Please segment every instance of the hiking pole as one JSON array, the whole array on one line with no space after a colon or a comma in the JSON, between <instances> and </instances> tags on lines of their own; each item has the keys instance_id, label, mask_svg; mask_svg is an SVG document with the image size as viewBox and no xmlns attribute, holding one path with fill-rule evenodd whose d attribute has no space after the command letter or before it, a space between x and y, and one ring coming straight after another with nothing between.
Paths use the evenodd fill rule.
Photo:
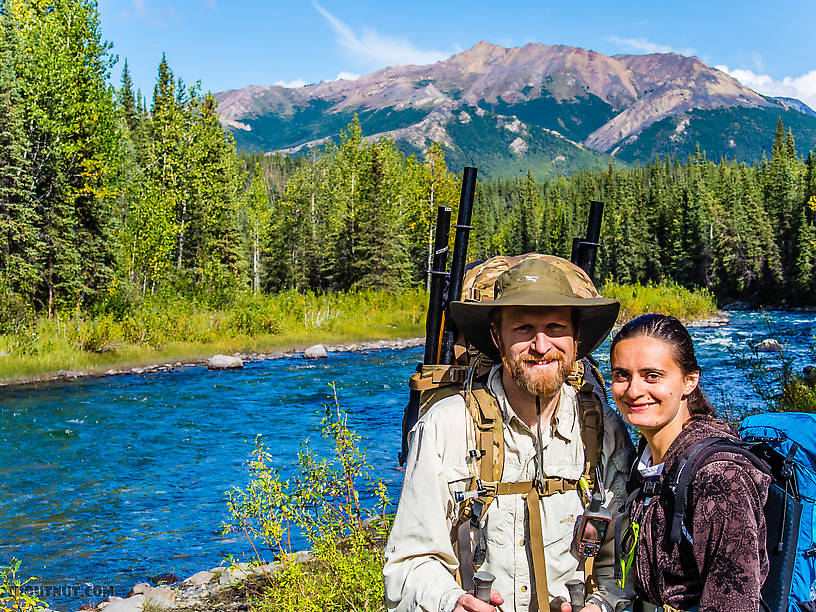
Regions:
<instances>
[{"instance_id":1,"label":"hiking pole","mask_svg":"<svg viewBox=\"0 0 816 612\"><path fill-rule=\"evenodd\" d=\"M571 579L566 582L565 585L569 593L571 607L573 611L578 611L585 607L585 583L579 579Z\"/></svg>"},{"instance_id":2,"label":"hiking pole","mask_svg":"<svg viewBox=\"0 0 816 612\"><path fill-rule=\"evenodd\" d=\"M431 269L427 272L430 276L430 288L429 305L426 318L426 336L424 357L423 362L417 365L417 371L421 373L423 364L433 364L437 363L440 347L441 326L443 321L443 296L447 278L446 270L451 211L450 207L438 206L434 247ZM408 403L405 408L403 418L402 427L401 450L398 457L399 465L404 465L407 459L408 447L408 434L418 420L420 394L418 390L411 389Z\"/></svg>"},{"instance_id":3,"label":"hiking pole","mask_svg":"<svg viewBox=\"0 0 816 612\"><path fill-rule=\"evenodd\" d=\"M473 574L473 579L475 587L475 591L474 594L476 598L486 603L491 603L491 591L492 585L495 580L495 576L490 572L483 570L479 570Z\"/></svg>"},{"instance_id":4,"label":"hiking pole","mask_svg":"<svg viewBox=\"0 0 816 612\"><path fill-rule=\"evenodd\" d=\"M477 169L473 167L464 167L457 222L454 226L456 232L445 306L444 329L439 364L451 364L454 359L454 348L457 332L456 326L450 314L449 304L460 299L461 294L468 247L471 219L476 185Z\"/></svg>"}]
</instances>

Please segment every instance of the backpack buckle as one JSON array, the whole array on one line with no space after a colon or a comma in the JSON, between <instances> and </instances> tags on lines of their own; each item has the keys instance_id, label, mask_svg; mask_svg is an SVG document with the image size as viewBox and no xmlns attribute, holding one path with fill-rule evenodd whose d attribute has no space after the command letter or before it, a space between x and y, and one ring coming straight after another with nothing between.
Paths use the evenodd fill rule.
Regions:
<instances>
[{"instance_id":1,"label":"backpack buckle","mask_svg":"<svg viewBox=\"0 0 816 612\"><path fill-rule=\"evenodd\" d=\"M644 480L642 487L643 494L647 497L652 497L658 495L661 491L662 486L660 480Z\"/></svg>"},{"instance_id":2,"label":"backpack buckle","mask_svg":"<svg viewBox=\"0 0 816 612\"><path fill-rule=\"evenodd\" d=\"M471 513L470 522L473 527L478 529L480 526L482 515L484 511L484 501L480 499L475 499L471 506Z\"/></svg>"}]
</instances>

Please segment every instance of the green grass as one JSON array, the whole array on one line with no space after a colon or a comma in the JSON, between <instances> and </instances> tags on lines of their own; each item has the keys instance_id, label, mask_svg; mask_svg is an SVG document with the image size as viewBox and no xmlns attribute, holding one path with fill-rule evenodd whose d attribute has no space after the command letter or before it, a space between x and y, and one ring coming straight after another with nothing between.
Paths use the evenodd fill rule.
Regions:
<instances>
[{"instance_id":1,"label":"green grass","mask_svg":"<svg viewBox=\"0 0 816 612\"><path fill-rule=\"evenodd\" d=\"M219 353L263 353L301 349L316 343L335 344L377 339L409 338L423 336L427 294L421 290L410 290L398 293L362 292L315 295L289 291L271 295L241 295L227 307L218 308L183 298L145 300L121 309L119 313L92 317L81 313L36 319L16 334L0 335L0 348L9 354L0 358L0 383L20 383L50 378L60 370L100 374L109 370L200 359ZM670 314L687 321L709 317L717 311L713 296L705 290L693 292L672 284L648 286L609 283L602 294L621 300L621 322L647 312Z\"/></svg>"},{"instance_id":2,"label":"green grass","mask_svg":"<svg viewBox=\"0 0 816 612\"><path fill-rule=\"evenodd\" d=\"M714 296L706 289L691 291L671 282L663 282L656 285L625 285L614 283L607 283L601 292L603 296L617 298L622 303L618 323L624 323L644 313L656 313L670 315L687 322L704 319L716 315L718 311Z\"/></svg>"},{"instance_id":3,"label":"green grass","mask_svg":"<svg viewBox=\"0 0 816 612\"><path fill-rule=\"evenodd\" d=\"M357 342L364 340L417 337L423 335L427 293L418 289L395 294L383 292L362 292L324 295L300 294L291 291L272 295L242 296L227 308L214 308L184 299L144 301L118 316L106 315L95 318L76 313L68 317L39 318L17 335L0 335L0 348L10 354L0 358L0 382L25 382L49 377L60 370L102 373L108 370L209 357L215 353L252 352L256 353L301 348L317 343L327 344Z\"/></svg>"}]
</instances>

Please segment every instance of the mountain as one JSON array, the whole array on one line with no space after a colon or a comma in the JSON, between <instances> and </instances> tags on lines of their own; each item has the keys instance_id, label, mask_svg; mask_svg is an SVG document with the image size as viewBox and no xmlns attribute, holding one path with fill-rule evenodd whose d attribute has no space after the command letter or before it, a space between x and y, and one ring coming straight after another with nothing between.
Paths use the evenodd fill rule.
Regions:
<instances>
[{"instance_id":1,"label":"mountain","mask_svg":"<svg viewBox=\"0 0 816 612\"><path fill-rule=\"evenodd\" d=\"M787 107L805 114L816 117L816 112L809 106L800 100L788 97L776 97L774 99L780 102Z\"/></svg>"},{"instance_id":2,"label":"mountain","mask_svg":"<svg viewBox=\"0 0 816 612\"><path fill-rule=\"evenodd\" d=\"M666 54L608 56L581 48L535 44L508 49L482 41L470 49L431 65L390 67L356 79L324 82L299 88L253 86L216 94L223 125L233 133L239 147L252 151L299 152L335 138L356 112L365 133L372 137L388 134L407 152L422 152L432 140L445 145L451 167L457 169L466 163L478 166L482 175L507 175L532 169L538 175L566 174L580 168L606 167L610 162L644 162L666 154L689 155L699 141L711 158L732 157L748 161L757 159L771 147L777 116L793 129L798 145L811 149L816 141L816 120L791 101L764 97L694 57Z\"/></svg>"}]
</instances>

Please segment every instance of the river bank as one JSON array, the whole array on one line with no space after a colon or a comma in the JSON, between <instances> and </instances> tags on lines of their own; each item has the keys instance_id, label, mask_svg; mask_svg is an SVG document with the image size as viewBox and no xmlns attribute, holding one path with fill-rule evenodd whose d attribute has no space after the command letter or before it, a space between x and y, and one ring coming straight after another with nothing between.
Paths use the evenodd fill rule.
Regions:
<instances>
[{"instance_id":1,"label":"river bank","mask_svg":"<svg viewBox=\"0 0 816 612\"><path fill-rule=\"evenodd\" d=\"M212 356L182 359L174 362L161 360L157 363L153 362L139 365L126 364L107 369L97 368L86 370L59 370L22 380L0 381L0 388L47 383L57 381L73 380L90 377L95 378L111 376L136 375L171 372L184 368L209 368L209 362ZM346 352L357 352L387 349L405 349L424 345L424 337L366 340L344 344L320 345L327 353ZM248 353L234 352L231 356L240 360L243 364L270 360L301 357L306 359L306 353L309 348L301 346L285 350L275 350L267 352Z\"/></svg>"},{"instance_id":2,"label":"river bank","mask_svg":"<svg viewBox=\"0 0 816 612\"><path fill-rule=\"evenodd\" d=\"M118 313L58 315L20 322L13 333L0 334L0 387L117 374L141 374L203 365L214 354L237 356L248 362L296 355L307 347L318 343L334 347L339 351L407 346L402 339L423 337L428 296L420 289L393 293L374 291L318 295L287 292L244 296L229 305L217 307L182 298L144 300ZM645 312L663 312L693 323L716 324L726 320L717 310L713 296L705 290L691 291L670 283L655 285L620 285L609 283L602 291L621 302L620 323Z\"/></svg>"},{"instance_id":3,"label":"river bank","mask_svg":"<svg viewBox=\"0 0 816 612\"><path fill-rule=\"evenodd\" d=\"M172 372L182 368L208 368L211 357L200 356L172 361L161 360L157 362L142 363L138 365L124 364L108 368L99 367L86 370L60 370L20 380L0 381L0 388L47 383L57 381L73 380L90 377L94 378L110 376L135 375ZM343 344L315 345L324 349L326 353L349 352L389 349L405 349L424 345L425 337L365 340ZM266 352L234 352L231 356L237 358L244 364L269 360L300 357L306 358L309 347L300 346L285 350L274 350ZM716 327L728 324L729 316L727 312L719 311L702 319L685 322L690 327ZM616 329L623 323L618 322Z\"/></svg>"}]
</instances>

